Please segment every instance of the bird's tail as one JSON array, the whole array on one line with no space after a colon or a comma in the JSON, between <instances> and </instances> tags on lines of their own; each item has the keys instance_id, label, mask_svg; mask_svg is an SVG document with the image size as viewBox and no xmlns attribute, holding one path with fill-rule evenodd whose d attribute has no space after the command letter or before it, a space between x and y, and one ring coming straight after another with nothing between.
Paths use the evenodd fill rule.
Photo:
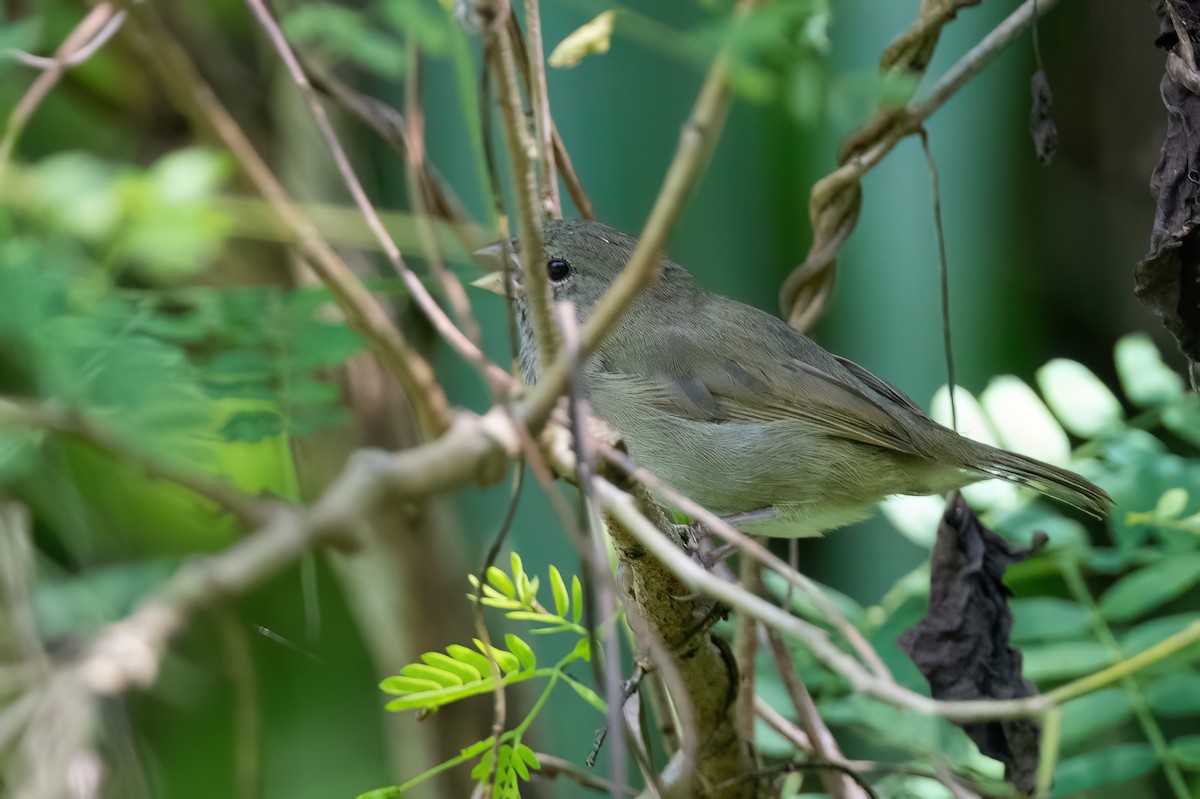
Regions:
<instances>
[{"instance_id":1,"label":"bird's tail","mask_svg":"<svg viewBox=\"0 0 1200 799\"><path fill-rule=\"evenodd\" d=\"M1113 501L1103 489L1074 472L1014 453L980 444L984 458L967 468L998 478L1024 485L1052 498L1066 503L1100 519L1106 518Z\"/></svg>"}]
</instances>

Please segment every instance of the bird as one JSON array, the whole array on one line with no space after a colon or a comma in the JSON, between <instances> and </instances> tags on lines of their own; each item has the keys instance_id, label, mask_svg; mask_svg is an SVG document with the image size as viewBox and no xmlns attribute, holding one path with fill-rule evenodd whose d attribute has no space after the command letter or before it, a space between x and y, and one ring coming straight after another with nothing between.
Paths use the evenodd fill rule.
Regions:
<instances>
[{"instance_id":1,"label":"bird","mask_svg":"<svg viewBox=\"0 0 1200 799\"><path fill-rule=\"evenodd\" d=\"M1102 488L1066 469L971 440L933 420L903 392L858 364L832 353L770 313L704 289L684 267L663 256L658 274L635 299L581 367L581 379L594 414L617 429L634 460L678 491L753 534L777 537L812 537L870 516L877 503L889 496L942 494L983 479L999 478L1023 485L1104 519L1112 500ZM543 231L546 275L555 300L570 300L581 325L629 260L638 243L635 238L594 220L547 220ZM539 361L528 301L516 269L507 270L518 322L522 379L527 385L538 382ZM477 255L490 260L521 252L517 239L484 247ZM505 295L503 272L493 271L475 284Z\"/></svg>"}]
</instances>

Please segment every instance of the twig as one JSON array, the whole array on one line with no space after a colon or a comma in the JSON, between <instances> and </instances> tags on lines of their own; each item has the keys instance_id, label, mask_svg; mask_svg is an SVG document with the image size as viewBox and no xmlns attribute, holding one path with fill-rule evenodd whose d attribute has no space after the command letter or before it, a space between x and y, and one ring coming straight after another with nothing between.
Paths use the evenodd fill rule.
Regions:
<instances>
[{"instance_id":1,"label":"twig","mask_svg":"<svg viewBox=\"0 0 1200 799\"><path fill-rule=\"evenodd\" d=\"M581 217L585 219L594 219L595 215L589 199L579 179L564 143L551 116L549 124L556 167ZM512 39L517 52L523 86L527 94L531 93L530 57L525 54L524 40L521 33L520 24L515 15L509 14L509 25L512 32Z\"/></svg>"},{"instance_id":2,"label":"twig","mask_svg":"<svg viewBox=\"0 0 1200 799\"><path fill-rule=\"evenodd\" d=\"M628 786L617 786L605 779L578 768L574 763L550 754L539 752L535 754L541 766L533 775L552 779L558 776L564 776L574 781L585 788L608 793L633 797L638 795L638 791Z\"/></svg>"},{"instance_id":3,"label":"twig","mask_svg":"<svg viewBox=\"0 0 1200 799\"><path fill-rule=\"evenodd\" d=\"M80 65L88 60L94 55L120 30L126 16L124 11L119 11L110 17L104 25L89 42L65 57L47 57L39 56L14 48L7 48L4 52L25 65L39 70L58 69L65 69Z\"/></svg>"},{"instance_id":4,"label":"twig","mask_svg":"<svg viewBox=\"0 0 1200 799\"><path fill-rule=\"evenodd\" d=\"M736 619L733 641L734 656L738 671L738 684L735 710L738 733L743 745L753 758L757 758L756 742L754 732L754 699L756 695L756 661L759 637L758 622L750 616L739 614ZM762 595L763 589L759 563L751 558L743 558L740 565L740 581L743 587L751 593Z\"/></svg>"},{"instance_id":5,"label":"twig","mask_svg":"<svg viewBox=\"0 0 1200 799\"><path fill-rule=\"evenodd\" d=\"M368 126L391 148L408 158L408 123L396 109L377 98L366 95L346 84L333 75L320 72L301 57L301 64L314 88L337 102L342 108ZM473 251L488 243L487 239L479 234L478 228L470 223L467 211L461 200L429 161L425 152L425 159L420 166L419 175L435 216L454 222L454 228L467 251Z\"/></svg>"},{"instance_id":6,"label":"twig","mask_svg":"<svg viewBox=\"0 0 1200 799\"><path fill-rule=\"evenodd\" d=\"M310 219L296 209L287 193L187 55L154 14L150 4L123 0L159 77L163 80L170 95L194 124L206 131L212 131L227 147L256 188L297 239L300 251L329 290L352 326L361 333L387 370L396 376L414 406L415 416L424 435L432 437L447 429L449 406L429 364L413 349L379 303L321 235Z\"/></svg>"},{"instance_id":7,"label":"twig","mask_svg":"<svg viewBox=\"0 0 1200 799\"><path fill-rule=\"evenodd\" d=\"M1048 703L1041 695L1020 700L957 702L938 702L871 674L853 658L840 650L823 630L791 615L774 605L710 574L662 536L637 510L630 497L605 480L597 480L597 492L600 502L620 520L643 547L657 558L689 588L700 591L794 638L810 649L820 662L848 679L855 689L887 702L926 713L942 715L952 720L977 720L985 718L1008 718L1038 715Z\"/></svg>"},{"instance_id":8,"label":"twig","mask_svg":"<svg viewBox=\"0 0 1200 799\"><path fill-rule=\"evenodd\" d=\"M9 115L3 137L0 141L0 189L4 184L7 167L21 133L45 98L61 78L68 67L81 63L96 52L119 28L124 19L124 12L116 10L112 2L102 2L94 7L69 34L56 51L54 56L25 92Z\"/></svg>"},{"instance_id":9,"label":"twig","mask_svg":"<svg viewBox=\"0 0 1200 799\"><path fill-rule=\"evenodd\" d=\"M553 321L549 279L546 272L542 241L542 215L538 198L538 187L534 164L536 145L529 135L517 80L517 67L512 38L506 25L493 25L487 41L488 67L496 83L517 209L518 233L520 240L520 271L523 291L530 309L530 321L538 348L539 362L543 367L551 361L559 351L558 331Z\"/></svg>"},{"instance_id":10,"label":"twig","mask_svg":"<svg viewBox=\"0 0 1200 799\"><path fill-rule=\"evenodd\" d=\"M407 121L406 175L410 199L414 207L416 228L433 275L453 309L459 325L472 347L466 355L481 374L488 376L487 361L479 347L481 334L462 283L445 266L438 243L429 218L432 183L426 169L424 114L422 100L422 54L420 48L414 44L406 84L405 96ZM490 388L498 399L503 387L490 381Z\"/></svg>"},{"instance_id":11,"label":"twig","mask_svg":"<svg viewBox=\"0 0 1200 799\"><path fill-rule=\"evenodd\" d=\"M1120 679L1128 694L1132 710L1155 753L1171 791L1177 799L1190 799L1192 792L1178 764L1172 756L1165 736L1148 704L1141 683L1132 673ZM1063 558L1061 572L1070 594L1089 612L1090 623L1097 638L1106 648L1113 659L1124 658L1124 653L1094 599L1077 564L1067 558ZM1193 625L1200 628L1200 622Z\"/></svg>"},{"instance_id":12,"label":"twig","mask_svg":"<svg viewBox=\"0 0 1200 799\"><path fill-rule=\"evenodd\" d=\"M565 300L555 303L556 325L561 334L562 352L572 365L572 378L567 397L568 412L572 428L576 477L580 488L579 509L579 533L587 532L586 540L580 540L579 545L588 563L593 566L587 573L600 577L590 587L598 587L598 602L585 600L585 614L594 617L586 623L589 629L598 629L597 620L615 618L617 606L615 593L606 574L601 576L595 567L606 563L607 555L602 525L597 515L591 480L594 462L590 449L591 438L586 432L589 419L581 376L581 362L576 310L572 302ZM634 733L625 722L624 707L630 695L640 682L641 666L623 688L620 677L622 672L619 641L614 628L601 640L602 652L592 662L596 685L603 686L608 712L606 727L597 732L595 742L587 760L589 767L593 765L607 730L620 728L629 738ZM624 785L626 769L626 747L613 747L610 763L610 780L615 785ZM644 748L634 742L634 750L641 761ZM646 773L651 773L649 767L642 767Z\"/></svg>"},{"instance_id":13,"label":"twig","mask_svg":"<svg viewBox=\"0 0 1200 799\"><path fill-rule=\"evenodd\" d=\"M755 714L779 734L790 742L801 752L811 752L813 748L813 742L805 732L769 705L761 697L756 696L754 700Z\"/></svg>"},{"instance_id":14,"label":"twig","mask_svg":"<svg viewBox=\"0 0 1200 799\"><path fill-rule=\"evenodd\" d=\"M465 334L453 324L414 273L407 267L395 242L391 237L362 186L332 124L305 73L277 23L261 0L245 0L248 6L254 14L278 53L286 69L302 95L333 158L338 172L393 268L400 276L417 304L430 322L444 339L470 362L483 370L485 378L489 377L486 358Z\"/></svg>"},{"instance_id":15,"label":"twig","mask_svg":"<svg viewBox=\"0 0 1200 799\"><path fill-rule=\"evenodd\" d=\"M539 4L538 0L525 0L525 16L528 39L526 46L528 68L531 78L528 92L534 117L538 158L541 165L541 193L543 212L554 218L562 218L562 211L553 143L553 127L551 119L545 68Z\"/></svg>"},{"instance_id":16,"label":"twig","mask_svg":"<svg viewBox=\"0 0 1200 799\"><path fill-rule=\"evenodd\" d=\"M800 679L790 653L777 631L768 629L766 633L779 675L816 755L822 760L832 763L845 764L845 759L828 727L820 716L810 693ZM865 795L855 780L823 770L820 775L826 789L834 799L862 799Z\"/></svg>"},{"instance_id":17,"label":"twig","mask_svg":"<svg viewBox=\"0 0 1200 799\"><path fill-rule=\"evenodd\" d=\"M944 231L940 187L937 165L931 149L927 131L922 127L919 132L919 136L930 173L932 202L939 259L939 265L944 352L946 361L952 429L958 431L957 398L957 386L953 353L949 281L949 270Z\"/></svg>"}]
</instances>

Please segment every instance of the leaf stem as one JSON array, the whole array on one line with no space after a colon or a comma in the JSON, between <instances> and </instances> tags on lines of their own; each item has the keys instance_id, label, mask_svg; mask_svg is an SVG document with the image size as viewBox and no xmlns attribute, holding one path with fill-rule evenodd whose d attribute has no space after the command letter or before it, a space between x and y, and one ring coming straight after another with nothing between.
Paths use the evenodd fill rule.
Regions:
<instances>
[{"instance_id":1,"label":"leaf stem","mask_svg":"<svg viewBox=\"0 0 1200 799\"><path fill-rule=\"evenodd\" d=\"M1113 659L1121 661L1106 669L1062 687L1049 695L1054 701L1062 702L1118 679L1129 694L1132 709L1153 749L1176 799L1191 799L1192 794L1183 775L1171 754L1165 737L1150 709L1140 682L1134 675L1138 670L1161 660L1200 639L1200 622L1195 622L1182 632L1131 658L1121 660L1125 655L1098 607L1082 575L1077 562L1065 557L1061 562L1064 581L1074 598L1089 611L1091 624L1099 640L1109 651Z\"/></svg>"}]
</instances>

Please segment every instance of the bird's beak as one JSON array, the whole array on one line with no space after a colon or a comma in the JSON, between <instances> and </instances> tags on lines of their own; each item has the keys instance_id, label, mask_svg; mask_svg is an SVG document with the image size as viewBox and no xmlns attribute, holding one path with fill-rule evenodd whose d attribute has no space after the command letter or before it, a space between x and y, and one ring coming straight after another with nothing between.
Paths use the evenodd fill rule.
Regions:
<instances>
[{"instance_id":1,"label":"bird's beak","mask_svg":"<svg viewBox=\"0 0 1200 799\"><path fill-rule=\"evenodd\" d=\"M504 276L503 272L490 272L477 280L471 281L471 285L503 296L506 295L504 284Z\"/></svg>"},{"instance_id":2,"label":"bird's beak","mask_svg":"<svg viewBox=\"0 0 1200 799\"><path fill-rule=\"evenodd\" d=\"M505 265L504 260L507 252L510 262L510 270L515 277L519 268L516 255L512 248L511 243L502 240L495 242L477 250L473 254L481 266L490 271L482 277L470 283L474 286L503 296L507 294L504 284ZM519 283L514 276L514 283Z\"/></svg>"}]
</instances>

